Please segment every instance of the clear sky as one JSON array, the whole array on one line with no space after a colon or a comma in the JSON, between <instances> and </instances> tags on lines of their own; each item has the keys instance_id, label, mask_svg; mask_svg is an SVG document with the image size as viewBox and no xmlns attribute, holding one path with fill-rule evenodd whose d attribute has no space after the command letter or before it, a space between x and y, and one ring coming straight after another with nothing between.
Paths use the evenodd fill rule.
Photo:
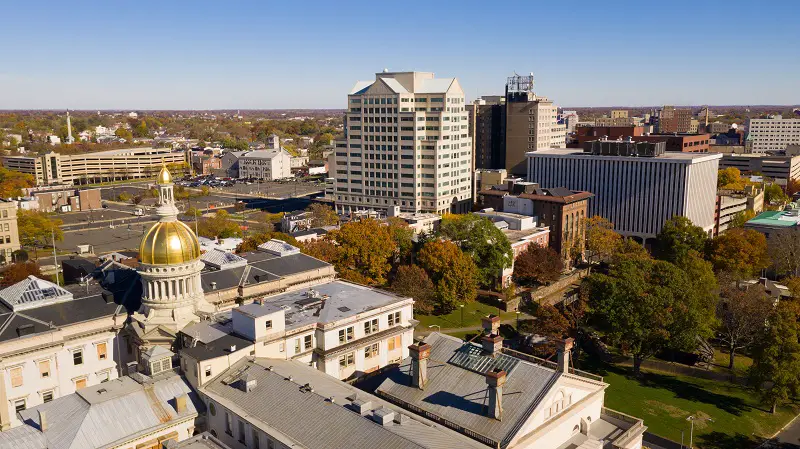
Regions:
<instances>
[{"instance_id":1,"label":"clear sky","mask_svg":"<svg viewBox=\"0 0 800 449\"><path fill-rule=\"evenodd\" d=\"M347 92L357 80L371 80L380 69L431 71L442 77L458 77L469 98L502 93L507 75L535 73L537 94L547 96L561 106L623 106L673 104L800 104L800 0L752 1L681 0L663 1L439 1L245 1L230 0L202 1L26 1L4 6L0 37L5 44L0 61L0 109L30 108L111 109L198 109L345 108Z\"/></svg>"}]
</instances>

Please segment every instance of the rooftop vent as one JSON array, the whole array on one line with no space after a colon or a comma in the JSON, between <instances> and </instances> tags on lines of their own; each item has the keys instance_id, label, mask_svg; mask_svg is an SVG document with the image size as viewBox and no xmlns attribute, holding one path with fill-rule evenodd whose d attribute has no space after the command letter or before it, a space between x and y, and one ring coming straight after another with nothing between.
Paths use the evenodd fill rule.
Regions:
<instances>
[{"instance_id":1,"label":"rooftop vent","mask_svg":"<svg viewBox=\"0 0 800 449\"><path fill-rule=\"evenodd\" d=\"M306 392L313 393L314 391L313 387L309 384L311 383L307 383L299 388L301 392Z\"/></svg>"},{"instance_id":2,"label":"rooftop vent","mask_svg":"<svg viewBox=\"0 0 800 449\"><path fill-rule=\"evenodd\" d=\"M30 324L25 324L17 327L17 333L20 337L33 334L34 332L34 325Z\"/></svg>"},{"instance_id":3,"label":"rooftop vent","mask_svg":"<svg viewBox=\"0 0 800 449\"><path fill-rule=\"evenodd\" d=\"M383 407L381 407L375 410L374 409L371 419L376 422L384 426L390 425L395 417L395 413L393 410Z\"/></svg>"},{"instance_id":4,"label":"rooftop vent","mask_svg":"<svg viewBox=\"0 0 800 449\"><path fill-rule=\"evenodd\" d=\"M351 407L355 412L361 414L359 415L365 416L372 408L372 401L367 401L360 399L356 399L351 403Z\"/></svg>"},{"instance_id":5,"label":"rooftop vent","mask_svg":"<svg viewBox=\"0 0 800 449\"><path fill-rule=\"evenodd\" d=\"M401 413L395 413L394 418L394 420L395 424L402 425L407 424L410 422L411 418L408 417L408 416Z\"/></svg>"},{"instance_id":6,"label":"rooftop vent","mask_svg":"<svg viewBox=\"0 0 800 449\"><path fill-rule=\"evenodd\" d=\"M214 281L213 280L210 284L212 290L215 290L217 285L218 284Z\"/></svg>"}]
</instances>

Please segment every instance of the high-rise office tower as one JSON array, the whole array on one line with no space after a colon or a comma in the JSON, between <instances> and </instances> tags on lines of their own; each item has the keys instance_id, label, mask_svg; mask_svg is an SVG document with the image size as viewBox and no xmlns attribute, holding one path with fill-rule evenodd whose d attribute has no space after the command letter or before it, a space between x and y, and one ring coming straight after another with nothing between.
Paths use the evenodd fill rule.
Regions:
<instances>
[{"instance_id":1,"label":"high-rise office tower","mask_svg":"<svg viewBox=\"0 0 800 449\"><path fill-rule=\"evenodd\" d=\"M505 160L505 167L510 174L524 176L527 170L525 153L531 151L553 148L566 147L566 125L558 123L558 107L545 97L538 96L533 92L534 80L532 74L528 76L516 75L508 78L506 86L506 124L505 139L506 143Z\"/></svg>"},{"instance_id":2,"label":"high-rise office tower","mask_svg":"<svg viewBox=\"0 0 800 449\"><path fill-rule=\"evenodd\" d=\"M369 209L386 212L397 207L406 212L464 213L471 209L472 161L472 143L469 134L464 92L456 78L435 78L432 72L390 72L376 73L375 81L359 81L348 95L348 106L344 121L345 139L336 143L335 162L329 173L335 180L334 199L337 211L344 213Z\"/></svg>"}]
</instances>

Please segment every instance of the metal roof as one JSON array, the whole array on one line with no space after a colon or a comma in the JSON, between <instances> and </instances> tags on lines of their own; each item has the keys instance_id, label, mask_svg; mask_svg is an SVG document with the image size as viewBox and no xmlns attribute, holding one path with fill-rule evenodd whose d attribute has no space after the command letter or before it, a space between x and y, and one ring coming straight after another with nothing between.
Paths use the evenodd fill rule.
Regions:
<instances>
[{"instance_id":1,"label":"metal roof","mask_svg":"<svg viewBox=\"0 0 800 449\"><path fill-rule=\"evenodd\" d=\"M177 420L197 416L199 402L188 384L180 376L173 375L152 381L152 391L127 376L86 388L19 413L25 425L37 430L41 427L39 411L47 412L48 428L43 432L48 449L91 449L119 443L132 436L159 428ZM175 398L187 393L190 399L184 412L178 413L174 407Z\"/></svg>"},{"instance_id":2,"label":"metal roof","mask_svg":"<svg viewBox=\"0 0 800 449\"><path fill-rule=\"evenodd\" d=\"M505 444L510 441L560 376L555 370L516 359L516 362L504 359L502 353L497 359L500 366L509 368L503 399L503 420L499 421L487 416L488 392L484 372L492 366L485 356L478 355L478 346L472 343L466 343L459 339L433 332L424 341L431 345L431 354L428 363L428 382L423 391L411 385L411 357L402 361L398 367L380 375L385 378L376 391L379 396L389 398L394 401L409 404L434 416L448 421L499 443Z\"/></svg>"},{"instance_id":3,"label":"metal roof","mask_svg":"<svg viewBox=\"0 0 800 449\"><path fill-rule=\"evenodd\" d=\"M49 281L44 280L30 274L27 278L0 291L0 299L13 310L17 311L34 308L66 301L71 301L73 297L72 293Z\"/></svg>"},{"instance_id":4,"label":"metal roof","mask_svg":"<svg viewBox=\"0 0 800 449\"><path fill-rule=\"evenodd\" d=\"M281 257L300 253L300 249L281 240L276 239L272 239L259 245L258 249Z\"/></svg>"},{"instance_id":5,"label":"metal roof","mask_svg":"<svg viewBox=\"0 0 800 449\"><path fill-rule=\"evenodd\" d=\"M393 92L398 93L408 93L408 90L399 83L396 79L392 78L380 78Z\"/></svg>"},{"instance_id":6,"label":"metal roof","mask_svg":"<svg viewBox=\"0 0 800 449\"><path fill-rule=\"evenodd\" d=\"M201 260L206 264L221 270L223 270L246 266L247 264L247 260L234 254L217 248L214 248L207 251L201 255Z\"/></svg>"},{"instance_id":7,"label":"metal roof","mask_svg":"<svg viewBox=\"0 0 800 449\"><path fill-rule=\"evenodd\" d=\"M397 407L298 361L267 359L241 361L201 389L201 393L242 415L252 423L273 429L298 446L311 449L371 449L418 448L441 449L456 447L471 449L485 447L444 427L417 416L411 416ZM238 388L238 380L243 376L256 381L256 389L247 394ZM372 415L379 409L378 416L394 412L394 419L383 425L373 421ZM363 414L349 408L354 399L367 406Z\"/></svg>"}]
</instances>

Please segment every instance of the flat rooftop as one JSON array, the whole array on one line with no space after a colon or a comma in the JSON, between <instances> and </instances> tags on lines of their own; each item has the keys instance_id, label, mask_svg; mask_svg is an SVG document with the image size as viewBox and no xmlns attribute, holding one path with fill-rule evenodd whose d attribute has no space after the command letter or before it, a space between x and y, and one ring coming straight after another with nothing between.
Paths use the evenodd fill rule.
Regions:
<instances>
[{"instance_id":1,"label":"flat rooftop","mask_svg":"<svg viewBox=\"0 0 800 449\"><path fill-rule=\"evenodd\" d=\"M748 221L747 221L746 225L757 226L763 226L789 228L797 226L800 221L800 214L794 213L787 211L765 211Z\"/></svg>"},{"instance_id":2,"label":"flat rooftop","mask_svg":"<svg viewBox=\"0 0 800 449\"><path fill-rule=\"evenodd\" d=\"M635 160L640 162L645 161L676 161L699 162L708 160L721 159L723 154L717 153L666 152L656 157L648 157L608 155L596 155L589 153L585 153L582 149L576 148L551 148L529 152L525 152L527 157L578 157L604 159Z\"/></svg>"}]
</instances>

